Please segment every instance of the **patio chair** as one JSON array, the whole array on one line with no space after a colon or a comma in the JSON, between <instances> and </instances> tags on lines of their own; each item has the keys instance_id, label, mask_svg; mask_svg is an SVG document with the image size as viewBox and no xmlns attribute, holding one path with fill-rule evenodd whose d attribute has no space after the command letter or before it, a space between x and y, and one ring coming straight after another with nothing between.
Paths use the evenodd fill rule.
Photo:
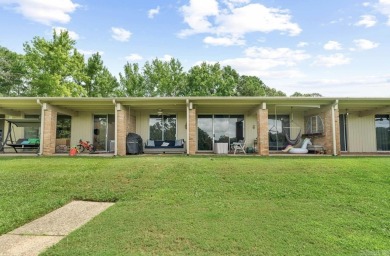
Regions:
<instances>
[{"instance_id":1,"label":"patio chair","mask_svg":"<svg viewBox=\"0 0 390 256\"><path fill-rule=\"evenodd\" d=\"M240 140L237 142L233 142L232 145L232 149L234 150L234 154L236 154L237 151L246 154L245 147L246 149L245 140Z\"/></svg>"}]
</instances>

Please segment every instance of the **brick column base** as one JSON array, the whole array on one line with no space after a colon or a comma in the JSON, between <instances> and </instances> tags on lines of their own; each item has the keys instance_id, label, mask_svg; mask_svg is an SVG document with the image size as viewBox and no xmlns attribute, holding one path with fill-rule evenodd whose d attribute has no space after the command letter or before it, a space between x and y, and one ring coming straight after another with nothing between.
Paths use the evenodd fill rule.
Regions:
<instances>
[{"instance_id":1,"label":"brick column base","mask_svg":"<svg viewBox=\"0 0 390 256\"><path fill-rule=\"evenodd\" d=\"M121 107L116 111L117 119L117 132L116 130L117 136L117 142L116 140L117 146L117 155L121 156L125 156L126 154L126 138L127 134L128 118L128 110L122 105L117 104Z\"/></svg>"},{"instance_id":2,"label":"brick column base","mask_svg":"<svg viewBox=\"0 0 390 256\"><path fill-rule=\"evenodd\" d=\"M257 145L258 155L264 156L268 156L269 154L269 149L268 120L268 109L258 109L257 112Z\"/></svg>"},{"instance_id":3,"label":"brick column base","mask_svg":"<svg viewBox=\"0 0 390 256\"><path fill-rule=\"evenodd\" d=\"M55 153L56 137L57 114L57 112L53 110L49 109L48 109L44 111L44 122L43 131L41 131L43 134L43 144L41 141L41 147L43 147L43 151L42 152L43 155L51 155Z\"/></svg>"},{"instance_id":4,"label":"brick column base","mask_svg":"<svg viewBox=\"0 0 390 256\"><path fill-rule=\"evenodd\" d=\"M197 133L196 114L196 109L193 109L189 110L189 141L186 143L189 143L189 150L188 154L190 155L194 155L196 153L197 147Z\"/></svg>"}]
</instances>

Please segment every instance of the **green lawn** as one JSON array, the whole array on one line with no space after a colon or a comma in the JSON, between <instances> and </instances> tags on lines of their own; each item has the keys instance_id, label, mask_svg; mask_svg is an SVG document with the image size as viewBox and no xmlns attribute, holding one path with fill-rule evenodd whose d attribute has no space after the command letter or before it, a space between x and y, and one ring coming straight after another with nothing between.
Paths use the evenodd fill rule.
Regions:
<instances>
[{"instance_id":1,"label":"green lawn","mask_svg":"<svg viewBox=\"0 0 390 256\"><path fill-rule=\"evenodd\" d=\"M305 158L291 157L134 156L110 158L88 157L0 157L0 234L4 234L65 204L71 200L116 201L115 205L47 251L44 255L390 255L390 157L309 157Z\"/></svg>"}]
</instances>

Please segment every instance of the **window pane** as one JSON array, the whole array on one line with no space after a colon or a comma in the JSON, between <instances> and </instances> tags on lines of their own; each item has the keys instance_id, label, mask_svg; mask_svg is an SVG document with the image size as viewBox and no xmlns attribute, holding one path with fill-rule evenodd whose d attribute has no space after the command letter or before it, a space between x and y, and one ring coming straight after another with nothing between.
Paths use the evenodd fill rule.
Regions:
<instances>
[{"instance_id":1,"label":"window pane","mask_svg":"<svg viewBox=\"0 0 390 256\"><path fill-rule=\"evenodd\" d=\"M70 139L71 135L71 116L59 115L57 117L57 121L56 138L59 139L63 138L67 139Z\"/></svg>"},{"instance_id":2,"label":"window pane","mask_svg":"<svg viewBox=\"0 0 390 256\"><path fill-rule=\"evenodd\" d=\"M376 115L375 118L376 135L377 145L377 150L380 151L389 151L390 149L390 124L389 117L390 115Z\"/></svg>"},{"instance_id":3,"label":"window pane","mask_svg":"<svg viewBox=\"0 0 390 256\"><path fill-rule=\"evenodd\" d=\"M24 138L39 138L39 127L24 127ZM39 119L40 116L38 115L25 115L25 119Z\"/></svg>"},{"instance_id":4,"label":"window pane","mask_svg":"<svg viewBox=\"0 0 390 256\"><path fill-rule=\"evenodd\" d=\"M347 151L347 129L346 131L347 125L347 115L345 114L340 114L339 117L340 135L340 143L341 151Z\"/></svg>"},{"instance_id":5,"label":"window pane","mask_svg":"<svg viewBox=\"0 0 390 256\"><path fill-rule=\"evenodd\" d=\"M215 115L214 118L214 126L215 142L221 142L229 143L229 133L228 135L229 129L229 116L227 115Z\"/></svg>"},{"instance_id":6,"label":"window pane","mask_svg":"<svg viewBox=\"0 0 390 256\"><path fill-rule=\"evenodd\" d=\"M168 116L164 116L164 122L163 139L166 140L176 140L176 116L174 115L170 115Z\"/></svg>"},{"instance_id":7,"label":"window pane","mask_svg":"<svg viewBox=\"0 0 390 256\"><path fill-rule=\"evenodd\" d=\"M150 130L149 132L151 141L152 140L176 140L176 115L151 115L149 119L149 124Z\"/></svg>"},{"instance_id":8,"label":"window pane","mask_svg":"<svg viewBox=\"0 0 390 256\"><path fill-rule=\"evenodd\" d=\"M199 115L198 118L198 150L213 150L213 120L212 115Z\"/></svg>"},{"instance_id":9,"label":"window pane","mask_svg":"<svg viewBox=\"0 0 390 256\"><path fill-rule=\"evenodd\" d=\"M281 150L285 148L288 144L288 143L283 132L283 127L290 127L289 115L280 115L276 116L271 114L268 118L269 140L269 149L272 150Z\"/></svg>"},{"instance_id":10,"label":"window pane","mask_svg":"<svg viewBox=\"0 0 390 256\"><path fill-rule=\"evenodd\" d=\"M163 129L162 124L162 116L152 115L149 120L150 134L150 139L153 140L162 140L162 133Z\"/></svg>"},{"instance_id":11,"label":"window pane","mask_svg":"<svg viewBox=\"0 0 390 256\"><path fill-rule=\"evenodd\" d=\"M230 144L244 139L244 116L242 115L231 115L229 121L229 128L228 132L230 141L229 142Z\"/></svg>"}]
</instances>

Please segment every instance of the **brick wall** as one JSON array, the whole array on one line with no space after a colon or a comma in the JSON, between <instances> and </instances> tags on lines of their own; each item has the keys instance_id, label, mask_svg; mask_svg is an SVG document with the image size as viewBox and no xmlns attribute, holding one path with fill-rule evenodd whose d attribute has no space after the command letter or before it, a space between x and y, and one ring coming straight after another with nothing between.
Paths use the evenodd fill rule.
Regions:
<instances>
[{"instance_id":1,"label":"brick wall","mask_svg":"<svg viewBox=\"0 0 390 256\"><path fill-rule=\"evenodd\" d=\"M133 112L133 111L130 110L130 115L128 119L128 127L127 132L136 133L136 117Z\"/></svg>"},{"instance_id":2,"label":"brick wall","mask_svg":"<svg viewBox=\"0 0 390 256\"><path fill-rule=\"evenodd\" d=\"M333 143L332 119L332 107L330 106L326 106L321 113L318 114L322 119L324 127L324 131L322 136L316 136L312 137L312 143L316 145L322 145L326 148L327 152L326 153L330 155L334 154L335 153L338 155L340 154L340 137L339 116L339 112L337 108L334 112L335 123L336 143L336 152L334 152Z\"/></svg>"},{"instance_id":3,"label":"brick wall","mask_svg":"<svg viewBox=\"0 0 390 256\"><path fill-rule=\"evenodd\" d=\"M43 147L42 155L50 155L55 153L56 137L57 114L57 112L53 110L49 109L48 109L44 111L44 125L42 133L43 131L43 144L41 141L41 147Z\"/></svg>"},{"instance_id":4,"label":"brick wall","mask_svg":"<svg viewBox=\"0 0 390 256\"><path fill-rule=\"evenodd\" d=\"M257 146L258 154L262 156L268 156L269 154L269 148L268 127L268 109L258 109L257 114L257 137L258 141Z\"/></svg>"},{"instance_id":5,"label":"brick wall","mask_svg":"<svg viewBox=\"0 0 390 256\"><path fill-rule=\"evenodd\" d=\"M193 155L196 153L197 147L197 134L196 115L196 109L193 109L189 110L189 128L189 142L188 140L189 146L189 150L188 154Z\"/></svg>"},{"instance_id":6,"label":"brick wall","mask_svg":"<svg viewBox=\"0 0 390 256\"><path fill-rule=\"evenodd\" d=\"M123 105L119 105L121 110L117 110L117 141L116 140L117 146L117 155L122 156L126 155L126 141L128 122L130 121L128 117L129 112Z\"/></svg>"}]
</instances>

